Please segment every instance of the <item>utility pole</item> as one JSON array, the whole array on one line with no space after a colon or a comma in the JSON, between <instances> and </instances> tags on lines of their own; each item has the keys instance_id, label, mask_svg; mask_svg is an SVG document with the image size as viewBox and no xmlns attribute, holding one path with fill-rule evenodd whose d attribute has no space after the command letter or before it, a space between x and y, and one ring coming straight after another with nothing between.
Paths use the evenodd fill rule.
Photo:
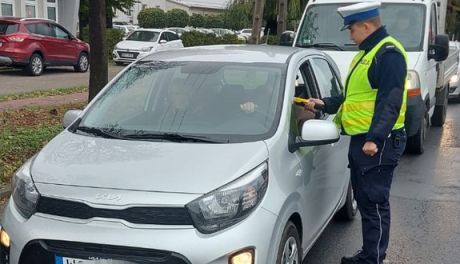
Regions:
<instances>
[{"instance_id":1,"label":"utility pole","mask_svg":"<svg viewBox=\"0 0 460 264\"><path fill-rule=\"evenodd\" d=\"M259 44L260 40L260 31L262 26L264 9L265 4L265 0L255 0L255 5L253 19L252 34L250 39L250 43L255 44Z\"/></svg>"},{"instance_id":2,"label":"utility pole","mask_svg":"<svg viewBox=\"0 0 460 264\"><path fill-rule=\"evenodd\" d=\"M279 12L278 14L277 29L277 33L278 39L285 30L286 32L287 13L287 8L288 10L287 4L287 0L278 0L278 7Z\"/></svg>"}]
</instances>

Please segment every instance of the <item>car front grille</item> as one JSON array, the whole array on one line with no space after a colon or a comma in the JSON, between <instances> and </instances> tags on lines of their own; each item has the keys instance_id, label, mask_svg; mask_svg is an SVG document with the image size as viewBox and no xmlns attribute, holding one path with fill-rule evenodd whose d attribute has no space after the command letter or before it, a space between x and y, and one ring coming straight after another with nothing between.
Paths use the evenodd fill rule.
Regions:
<instances>
[{"instance_id":1,"label":"car front grille","mask_svg":"<svg viewBox=\"0 0 460 264\"><path fill-rule=\"evenodd\" d=\"M114 209L109 209L95 208L83 203L47 197L41 197L37 208L37 212L46 214L79 219L90 219L95 217L115 219L120 219L135 224L173 225L191 225L193 224L190 216L185 207L132 207L120 210Z\"/></svg>"},{"instance_id":2,"label":"car front grille","mask_svg":"<svg viewBox=\"0 0 460 264\"><path fill-rule=\"evenodd\" d=\"M97 244L76 242L52 240L35 240L30 242L26 245L21 253L19 264L54 264L57 256L80 259L105 259L120 260L135 264L135 263L170 264L190 264L190 261L183 256L177 253L168 251L153 249Z\"/></svg>"}]
</instances>

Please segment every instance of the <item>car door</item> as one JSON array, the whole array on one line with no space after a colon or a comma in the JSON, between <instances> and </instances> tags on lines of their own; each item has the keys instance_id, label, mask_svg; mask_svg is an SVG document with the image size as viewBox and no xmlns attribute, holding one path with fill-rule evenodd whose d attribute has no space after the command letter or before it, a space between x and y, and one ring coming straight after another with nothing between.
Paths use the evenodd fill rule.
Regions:
<instances>
[{"instance_id":1,"label":"car door","mask_svg":"<svg viewBox=\"0 0 460 264\"><path fill-rule=\"evenodd\" d=\"M71 35L65 29L60 26L56 24L51 24L51 30L53 39L54 49L53 49L57 62L61 64L71 64L77 61L79 55L78 50Z\"/></svg>"},{"instance_id":2,"label":"car door","mask_svg":"<svg viewBox=\"0 0 460 264\"><path fill-rule=\"evenodd\" d=\"M331 215L336 209L342 196L348 185L349 181L349 170L347 169L348 161L348 150L350 137L346 136L341 136L339 142L333 144L323 145L318 148L318 154L325 157L327 161L317 165L317 169L321 170L321 173L324 174L323 191L324 198L326 202L325 214ZM314 83L320 93L319 98L339 96L341 93L341 83L339 77L338 72L335 72L326 58L317 56L310 59L310 63L313 74ZM320 118L323 119L333 121L334 116L322 113Z\"/></svg>"},{"instance_id":3,"label":"car door","mask_svg":"<svg viewBox=\"0 0 460 264\"><path fill-rule=\"evenodd\" d=\"M327 163L328 158L319 155L320 146L312 146L310 147L302 147L295 150L292 154L292 159L297 161L299 169L296 174L296 176L302 177L302 187L300 192L302 204L304 211L302 216L303 230L303 246L311 244L327 220L326 207L328 206L327 197L325 191L328 180L326 175L321 170L321 166ZM314 85L314 81L311 76L311 70L308 60L304 60L298 65L296 79L293 89L295 89L295 97L300 97L306 99L314 97L317 98L319 93ZM293 103L291 111L291 122L290 137L294 140L301 135L301 131L303 124L309 120L321 118L320 116L312 112L305 110L303 106Z\"/></svg>"},{"instance_id":4,"label":"car door","mask_svg":"<svg viewBox=\"0 0 460 264\"><path fill-rule=\"evenodd\" d=\"M53 39L51 37L51 28L49 24L41 22L42 23L29 23L25 25L26 29L30 32L33 37L34 41L38 42L40 46L40 49L43 55L46 62L50 62L55 60L53 43Z\"/></svg>"},{"instance_id":5,"label":"car door","mask_svg":"<svg viewBox=\"0 0 460 264\"><path fill-rule=\"evenodd\" d=\"M167 33L168 43L169 44L171 49L178 49L183 47L182 42L178 36L174 33L170 32L165 32Z\"/></svg>"},{"instance_id":6,"label":"car door","mask_svg":"<svg viewBox=\"0 0 460 264\"><path fill-rule=\"evenodd\" d=\"M163 32L160 35L159 39L158 37L158 46L157 51L167 50L169 48L168 43L168 39L166 33L168 32Z\"/></svg>"}]
</instances>

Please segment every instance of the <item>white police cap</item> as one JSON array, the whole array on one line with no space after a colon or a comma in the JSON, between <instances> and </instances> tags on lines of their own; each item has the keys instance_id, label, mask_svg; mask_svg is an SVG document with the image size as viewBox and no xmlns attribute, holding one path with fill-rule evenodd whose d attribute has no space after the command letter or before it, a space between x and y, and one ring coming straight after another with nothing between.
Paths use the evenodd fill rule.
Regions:
<instances>
[{"instance_id":1,"label":"white police cap","mask_svg":"<svg viewBox=\"0 0 460 264\"><path fill-rule=\"evenodd\" d=\"M342 7L338 8L338 12L344 20L344 27L340 30L345 30L352 24L355 22L366 20L373 17L379 16L379 8L381 5L381 1L371 1L369 2L363 2Z\"/></svg>"}]
</instances>

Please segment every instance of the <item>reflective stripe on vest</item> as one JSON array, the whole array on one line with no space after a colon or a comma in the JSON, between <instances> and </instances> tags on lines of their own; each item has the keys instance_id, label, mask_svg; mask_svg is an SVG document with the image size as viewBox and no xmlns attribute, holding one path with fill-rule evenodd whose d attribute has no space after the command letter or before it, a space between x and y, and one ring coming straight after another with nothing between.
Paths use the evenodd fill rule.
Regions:
<instances>
[{"instance_id":1,"label":"reflective stripe on vest","mask_svg":"<svg viewBox=\"0 0 460 264\"><path fill-rule=\"evenodd\" d=\"M362 50L355 56L350 65L349 79L345 91L345 99L338 112L335 118L336 124L344 129L346 134L351 135L363 134L368 132L370 128L375 109L375 103L378 89L373 89L368 79L368 72L376 55L385 44L389 44L393 45L399 49L403 55L407 64L408 59L405 49L398 41L391 37L387 37L381 41L370 51L366 54ZM405 114L407 106L407 90L410 84L406 79L404 90L403 101L399 115L392 130L403 128L405 120Z\"/></svg>"}]
</instances>

